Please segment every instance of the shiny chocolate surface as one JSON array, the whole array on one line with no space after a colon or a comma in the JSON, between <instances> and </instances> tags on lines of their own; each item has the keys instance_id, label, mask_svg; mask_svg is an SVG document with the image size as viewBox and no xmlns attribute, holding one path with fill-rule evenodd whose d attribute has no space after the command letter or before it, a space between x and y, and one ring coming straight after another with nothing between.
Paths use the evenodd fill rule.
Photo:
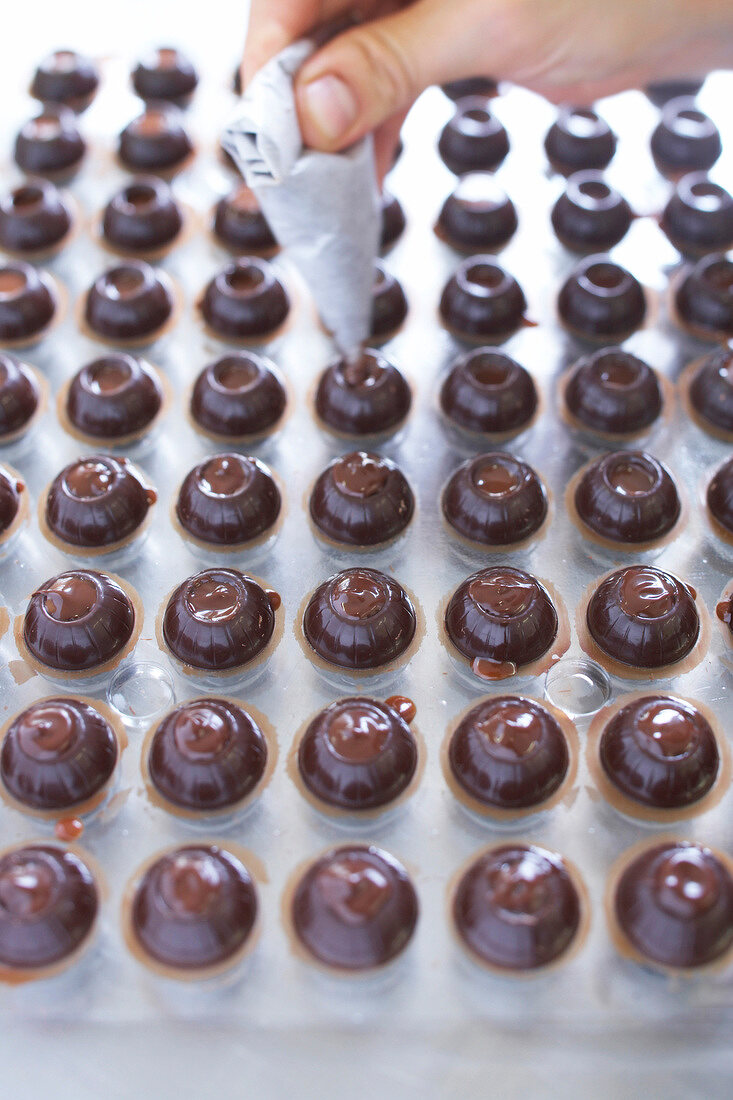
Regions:
<instances>
[{"instance_id":1,"label":"shiny chocolate surface","mask_svg":"<svg viewBox=\"0 0 733 1100\"><path fill-rule=\"evenodd\" d=\"M529 424L538 407L538 394L532 378L526 369L507 355L492 348L480 348L457 359L452 365L441 386L439 401L444 415L455 425L466 430L488 434L517 433Z\"/></svg>"},{"instance_id":2,"label":"shiny chocolate surface","mask_svg":"<svg viewBox=\"0 0 733 1100\"><path fill-rule=\"evenodd\" d=\"M604 255L594 255L582 261L562 286L558 299L558 308L561 321L566 328L582 339L607 342L622 341L643 324L647 309L644 291L637 279L627 270Z\"/></svg>"},{"instance_id":3,"label":"shiny chocolate surface","mask_svg":"<svg viewBox=\"0 0 733 1100\"><path fill-rule=\"evenodd\" d=\"M678 317L682 324L689 327L702 337L717 340L733 338L733 261L723 254L712 254L704 257L684 272L674 294L674 303Z\"/></svg>"},{"instance_id":4,"label":"shiny chocolate surface","mask_svg":"<svg viewBox=\"0 0 733 1100\"><path fill-rule=\"evenodd\" d=\"M378 454L362 451L356 451L335 459L317 479L311 493L309 504L311 519L320 532L337 543L354 546L374 546L386 542L400 534L410 522L415 508L414 496L407 480L394 462Z\"/></svg>"},{"instance_id":5,"label":"shiny chocolate surface","mask_svg":"<svg viewBox=\"0 0 733 1100\"><path fill-rule=\"evenodd\" d=\"M318 382L315 398L316 412L323 423L336 432L352 436L368 436L396 429L406 417L411 407L412 397L409 385L396 366L374 349L366 349L357 362L337 361L325 370Z\"/></svg>"},{"instance_id":6,"label":"shiny chocolate surface","mask_svg":"<svg viewBox=\"0 0 733 1100\"><path fill-rule=\"evenodd\" d=\"M287 292L269 263L259 257L244 257L229 264L207 284L200 302L201 312L208 326L220 337L236 339L264 339L270 337L285 321L291 308Z\"/></svg>"},{"instance_id":7,"label":"shiny chocolate surface","mask_svg":"<svg viewBox=\"0 0 733 1100\"><path fill-rule=\"evenodd\" d=\"M662 393L658 378L650 366L639 358L619 347L608 347L582 359L574 366L568 378L564 393L564 399L567 410L582 426L592 431L617 435L634 434L650 427L662 412Z\"/></svg>"},{"instance_id":8,"label":"shiny chocolate surface","mask_svg":"<svg viewBox=\"0 0 733 1100\"><path fill-rule=\"evenodd\" d=\"M181 114L174 106L160 102L146 108L144 112L129 123L120 133L118 141L118 156L124 167L130 171L142 173L172 172L181 167L193 152L192 142L184 126Z\"/></svg>"},{"instance_id":9,"label":"shiny chocolate surface","mask_svg":"<svg viewBox=\"0 0 733 1100\"><path fill-rule=\"evenodd\" d=\"M284 388L270 361L251 353L231 353L208 364L195 381L190 400L190 412L195 424L205 432L234 440L245 437L263 435L274 429L285 412L287 396Z\"/></svg>"},{"instance_id":10,"label":"shiny chocolate surface","mask_svg":"<svg viewBox=\"0 0 733 1100\"><path fill-rule=\"evenodd\" d=\"M0 247L12 253L31 254L57 250L69 233L72 226L72 216L70 206L63 196L52 183L39 177L25 182L15 187L0 199Z\"/></svg>"},{"instance_id":11,"label":"shiny chocolate surface","mask_svg":"<svg viewBox=\"0 0 733 1100\"><path fill-rule=\"evenodd\" d=\"M48 105L39 114L25 123L18 133L15 141L14 155L17 165L26 173L31 175L67 178L77 171L86 152L86 143L80 133L73 113L64 107Z\"/></svg>"},{"instance_id":12,"label":"shiny chocolate surface","mask_svg":"<svg viewBox=\"0 0 733 1100\"><path fill-rule=\"evenodd\" d=\"M663 175L673 178L691 171L710 169L722 152L721 134L710 118L700 110L693 98L683 96L667 103L663 109L661 118L651 137L650 145L653 158L658 169Z\"/></svg>"},{"instance_id":13,"label":"shiny chocolate surface","mask_svg":"<svg viewBox=\"0 0 733 1100\"><path fill-rule=\"evenodd\" d=\"M441 208L436 227L439 236L455 248L472 254L501 249L512 238L518 227L518 219L515 206L504 190L500 187L490 172L471 172L461 177Z\"/></svg>"},{"instance_id":14,"label":"shiny chocolate surface","mask_svg":"<svg viewBox=\"0 0 733 1100\"><path fill-rule=\"evenodd\" d=\"M492 171L498 168L509 152L509 139L506 129L492 112L490 103L485 96L473 96L459 100L453 117L442 130L438 144L438 151L443 161L450 170L459 176L472 171Z\"/></svg>"},{"instance_id":15,"label":"shiny chocolate surface","mask_svg":"<svg viewBox=\"0 0 733 1100\"><path fill-rule=\"evenodd\" d=\"M370 340L377 342L387 341L401 326L407 316L408 306L404 291L398 280L386 270L381 262L377 260L372 295L372 310Z\"/></svg>"},{"instance_id":16,"label":"shiny chocolate surface","mask_svg":"<svg viewBox=\"0 0 733 1100\"><path fill-rule=\"evenodd\" d=\"M282 505L281 494L269 468L258 459L231 452L211 456L195 466L186 476L180 488L175 508L177 518L185 532L202 541L221 547L232 546L250 542L272 528L279 516Z\"/></svg>"},{"instance_id":17,"label":"shiny chocolate surface","mask_svg":"<svg viewBox=\"0 0 733 1100\"><path fill-rule=\"evenodd\" d=\"M615 154L617 139L605 120L590 108L566 106L559 108L556 120L550 128L545 138L545 151L549 161L554 170L565 176L584 169L603 169L609 164Z\"/></svg>"},{"instance_id":18,"label":"shiny chocolate surface","mask_svg":"<svg viewBox=\"0 0 733 1100\"><path fill-rule=\"evenodd\" d=\"M524 541L537 532L546 518L548 505L545 489L536 472L527 464L502 451L482 454L463 463L450 478L443 492L441 503L443 514L450 526L463 537L486 546L502 546Z\"/></svg>"},{"instance_id":19,"label":"shiny chocolate surface","mask_svg":"<svg viewBox=\"0 0 733 1100\"><path fill-rule=\"evenodd\" d=\"M173 310L173 300L169 286L150 265L142 261L132 259L105 270L95 281L86 294L84 319L95 334L110 341L154 338L169 320Z\"/></svg>"},{"instance_id":20,"label":"shiny chocolate surface","mask_svg":"<svg viewBox=\"0 0 733 1100\"><path fill-rule=\"evenodd\" d=\"M0 266L0 341L20 341L29 340L41 334L53 320L57 307L56 295L49 275L20 260L8 262Z\"/></svg>"},{"instance_id":21,"label":"shiny chocolate surface","mask_svg":"<svg viewBox=\"0 0 733 1100\"><path fill-rule=\"evenodd\" d=\"M144 361L124 353L111 353L86 364L72 377L67 394L65 410L70 423L81 433L93 439L113 441L144 432L160 412L163 402L163 394L160 383L150 367Z\"/></svg>"},{"instance_id":22,"label":"shiny chocolate surface","mask_svg":"<svg viewBox=\"0 0 733 1100\"><path fill-rule=\"evenodd\" d=\"M706 172L694 172L684 176L677 184L663 211L660 221L661 227L673 245L683 254L695 257L711 252L725 252L733 246L733 196L721 185L708 179Z\"/></svg>"},{"instance_id":23,"label":"shiny chocolate surface","mask_svg":"<svg viewBox=\"0 0 733 1100\"><path fill-rule=\"evenodd\" d=\"M65 467L52 482L47 493L43 518L51 534L70 546L88 549L103 549L131 537L143 524L150 508L157 500L156 491L146 484L140 472L128 460L106 455L91 455L79 459Z\"/></svg>"},{"instance_id":24,"label":"shiny chocolate surface","mask_svg":"<svg viewBox=\"0 0 733 1100\"><path fill-rule=\"evenodd\" d=\"M242 182L237 185L226 195L219 200L214 210L213 230L217 240L233 253L247 256L251 254L266 254L277 249L277 242L262 212L258 201L252 190Z\"/></svg>"},{"instance_id":25,"label":"shiny chocolate surface","mask_svg":"<svg viewBox=\"0 0 733 1100\"><path fill-rule=\"evenodd\" d=\"M105 240L112 248L128 254L142 253L163 248L171 244L181 232L183 221L181 209L168 185L163 181L154 177L138 177L115 193L106 205L102 217L102 233Z\"/></svg>"},{"instance_id":26,"label":"shiny chocolate surface","mask_svg":"<svg viewBox=\"0 0 733 1100\"><path fill-rule=\"evenodd\" d=\"M623 451L606 454L593 461L585 470L576 486L573 499L578 517L586 529L602 538L624 546L655 541L667 535L680 518L681 504L675 483L668 470L653 455L640 451Z\"/></svg>"},{"instance_id":27,"label":"shiny chocolate surface","mask_svg":"<svg viewBox=\"0 0 733 1100\"><path fill-rule=\"evenodd\" d=\"M30 369L12 355L0 352L0 444L15 433L20 433L26 428L38 409L40 401L40 391L35 378Z\"/></svg>"},{"instance_id":28,"label":"shiny chocolate surface","mask_svg":"<svg viewBox=\"0 0 733 1100\"><path fill-rule=\"evenodd\" d=\"M444 288L440 302L440 314L446 326L458 335L473 340L502 340L509 337L522 325L527 304L523 291L515 278L498 265L491 256L474 256L462 262Z\"/></svg>"},{"instance_id":29,"label":"shiny chocolate surface","mask_svg":"<svg viewBox=\"0 0 733 1100\"><path fill-rule=\"evenodd\" d=\"M30 95L45 104L61 104L79 112L83 111L93 99L99 86L99 72L96 63L89 57L68 49L59 49L46 56L39 64L34 73L29 90Z\"/></svg>"},{"instance_id":30,"label":"shiny chocolate surface","mask_svg":"<svg viewBox=\"0 0 733 1100\"><path fill-rule=\"evenodd\" d=\"M166 101L182 107L189 102L198 84L198 75L191 61L180 50L170 47L160 47L153 50L138 62L131 75L132 86L136 94L145 101Z\"/></svg>"},{"instance_id":31,"label":"shiny chocolate surface","mask_svg":"<svg viewBox=\"0 0 733 1100\"><path fill-rule=\"evenodd\" d=\"M571 174L566 189L556 202L551 213L552 226L557 237L570 250L580 253L606 252L620 242L629 230L634 216L626 199L604 180L602 173L594 170L586 170Z\"/></svg>"}]
</instances>

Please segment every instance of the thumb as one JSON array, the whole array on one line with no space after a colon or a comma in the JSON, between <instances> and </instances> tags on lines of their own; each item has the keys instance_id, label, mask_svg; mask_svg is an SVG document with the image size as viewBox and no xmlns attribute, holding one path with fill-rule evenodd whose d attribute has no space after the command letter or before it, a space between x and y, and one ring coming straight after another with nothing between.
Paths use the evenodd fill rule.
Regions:
<instances>
[{"instance_id":1,"label":"thumb","mask_svg":"<svg viewBox=\"0 0 733 1100\"><path fill-rule=\"evenodd\" d=\"M397 113L406 110L426 86L454 78L458 57L460 70L471 69L473 56L480 57L475 31L471 31L473 7L486 9L485 0L462 0L460 21L451 3L443 0L418 0L402 11L361 25L338 36L305 63L296 80L296 101L304 144L327 151L340 149L352 143Z\"/></svg>"}]
</instances>

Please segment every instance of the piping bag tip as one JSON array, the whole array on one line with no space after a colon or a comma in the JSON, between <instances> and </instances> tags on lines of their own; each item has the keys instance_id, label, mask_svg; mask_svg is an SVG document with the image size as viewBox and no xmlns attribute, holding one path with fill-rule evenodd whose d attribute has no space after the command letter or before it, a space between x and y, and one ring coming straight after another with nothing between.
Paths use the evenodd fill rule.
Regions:
<instances>
[{"instance_id":1,"label":"piping bag tip","mask_svg":"<svg viewBox=\"0 0 733 1100\"><path fill-rule=\"evenodd\" d=\"M238 117L227 127L222 141L257 198L273 232L309 286L321 318L344 359L358 362L371 329L372 292L380 232L380 207L371 135L340 153L330 154L304 148L297 116L293 84L294 75L315 47L311 40L294 43L266 65L253 79L240 105Z\"/></svg>"}]
</instances>

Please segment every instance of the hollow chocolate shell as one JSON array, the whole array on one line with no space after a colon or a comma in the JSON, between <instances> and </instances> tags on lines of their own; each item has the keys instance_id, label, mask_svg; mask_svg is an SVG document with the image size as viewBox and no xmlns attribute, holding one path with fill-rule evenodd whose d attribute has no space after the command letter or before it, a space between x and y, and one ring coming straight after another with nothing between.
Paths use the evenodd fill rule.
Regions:
<instances>
[{"instance_id":1,"label":"hollow chocolate shell","mask_svg":"<svg viewBox=\"0 0 733 1100\"><path fill-rule=\"evenodd\" d=\"M287 397L283 384L269 361L257 355L242 352L229 354L207 365L197 378L192 391L189 406L192 419L197 428L213 437L233 441L262 436L274 430L282 419L286 409Z\"/></svg>"},{"instance_id":2,"label":"hollow chocolate shell","mask_svg":"<svg viewBox=\"0 0 733 1100\"><path fill-rule=\"evenodd\" d=\"M516 673L517 669L542 657L549 649L558 633L559 625L558 615L549 593L538 580L525 571L507 565L477 571L458 587L448 603L445 613L445 628L449 639L458 652L470 662L475 673L486 679L501 679Z\"/></svg>"},{"instance_id":3,"label":"hollow chocolate shell","mask_svg":"<svg viewBox=\"0 0 733 1100\"><path fill-rule=\"evenodd\" d=\"M24 255L37 255L51 253L58 250L69 235L73 221L70 207L56 187L49 181L39 178L29 180L13 189L0 200L0 248L10 253Z\"/></svg>"},{"instance_id":4,"label":"hollow chocolate shell","mask_svg":"<svg viewBox=\"0 0 733 1100\"><path fill-rule=\"evenodd\" d=\"M64 811L81 806L100 794L111 778L118 760L120 749L115 731L105 717L86 700L60 698L47 698L33 704L14 718L5 731L0 752L0 777L6 791L21 807L43 812Z\"/></svg>"},{"instance_id":5,"label":"hollow chocolate shell","mask_svg":"<svg viewBox=\"0 0 733 1100\"><path fill-rule=\"evenodd\" d=\"M468 431L497 436L517 434L529 425L537 410L538 396L533 380L525 368L503 353L490 348L480 348L461 357L455 362L440 389L440 408L451 423Z\"/></svg>"},{"instance_id":6,"label":"hollow chocolate shell","mask_svg":"<svg viewBox=\"0 0 733 1100\"><path fill-rule=\"evenodd\" d=\"M668 969L685 971L711 964L726 954L733 943L733 877L727 865L707 847L687 841L665 841L646 848L626 865L614 885L612 896L612 918L623 941L622 946L640 961Z\"/></svg>"},{"instance_id":7,"label":"hollow chocolate shell","mask_svg":"<svg viewBox=\"0 0 733 1100\"><path fill-rule=\"evenodd\" d=\"M403 208L398 199L384 188L381 197L381 225L380 250L385 251L392 247L402 235L406 227L406 218Z\"/></svg>"},{"instance_id":8,"label":"hollow chocolate shell","mask_svg":"<svg viewBox=\"0 0 733 1100\"><path fill-rule=\"evenodd\" d=\"M630 227L634 216L627 201L620 193L605 182L601 173L592 169L575 173L568 179L566 189L554 205L551 215L552 226L557 237L570 250L580 253L606 252L623 239Z\"/></svg>"},{"instance_id":9,"label":"hollow chocolate shell","mask_svg":"<svg viewBox=\"0 0 733 1100\"><path fill-rule=\"evenodd\" d=\"M22 640L30 658L53 674L96 673L120 656L135 636L137 612L131 598L118 582L109 575L92 570L71 570L44 581L30 598L22 623Z\"/></svg>"},{"instance_id":10,"label":"hollow chocolate shell","mask_svg":"<svg viewBox=\"0 0 733 1100\"><path fill-rule=\"evenodd\" d=\"M189 102L198 84L198 76L194 67L190 60L176 48L162 47L153 50L136 65L131 76L133 89L139 97L145 101L166 101L182 108Z\"/></svg>"},{"instance_id":11,"label":"hollow chocolate shell","mask_svg":"<svg viewBox=\"0 0 733 1100\"><path fill-rule=\"evenodd\" d=\"M308 601L303 617L303 630L306 642L316 655L329 664L344 669L357 671L378 670L400 658L409 648L417 630L417 615L409 596L398 582L380 571L363 568L350 568L334 575L318 587Z\"/></svg>"},{"instance_id":12,"label":"hollow chocolate shell","mask_svg":"<svg viewBox=\"0 0 733 1100\"><path fill-rule=\"evenodd\" d=\"M123 166L130 171L142 173L172 173L180 169L193 153L193 145L184 127L180 113L174 106L160 103L148 108L123 129L118 139L118 156Z\"/></svg>"},{"instance_id":13,"label":"hollow chocolate shell","mask_svg":"<svg viewBox=\"0 0 733 1100\"><path fill-rule=\"evenodd\" d=\"M258 904L254 883L246 867L233 853L214 845L202 844L179 847L161 856L146 868L136 885L129 912L128 934L132 945L154 964L169 970L190 973L226 968L235 964L253 933L258 912Z\"/></svg>"},{"instance_id":14,"label":"hollow chocolate shell","mask_svg":"<svg viewBox=\"0 0 733 1100\"><path fill-rule=\"evenodd\" d=\"M683 96L693 98L698 94L704 82L704 78L679 78L671 80L652 82L644 88L644 92L654 105L661 108L669 101Z\"/></svg>"},{"instance_id":15,"label":"hollow chocolate shell","mask_svg":"<svg viewBox=\"0 0 733 1100\"><path fill-rule=\"evenodd\" d=\"M697 107L693 98L681 97L668 102L663 109L661 118L651 137L651 152L658 170L667 177L674 178L689 172L710 169L722 153L722 145L719 131L711 119Z\"/></svg>"},{"instance_id":16,"label":"hollow chocolate shell","mask_svg":"<svg viewBox=\"0 0 733 1100\"><path fill-rule=\"evenodd\" d=\"M40 387L32 370L13 356L0 352L0 444L8 442L24 433L39 410L41 399Z\"/></svg>"},{"instance_id":17,"label":"hollow chocolate shell","mask_svg":"<svg viewBox=\"0 0 733 1100\"><path fill-rule=\"evenodd\" d=\"M167 802L188 812L209 813L232 808L252 794L264 776L268 757L267 742L255 719L244 709L232 701L219 698L201 698L182 704L169 713L157 726L150 741L146 765L148 776L155 790Z\"/></svg>"},{"instance_id":18,"label":"hollow chocolate shell","mask_svg":"<svg viewBox=\"0 0 733 1100\"><path fill-rule=\"evenodd\" d=\"M720 466L709 483L706 494L706 503L712 518L729 534L733 536L733 457Z\"/></svg>"},{"instance_id":19,"label":"hollow chocolate shell","mask_svg":"<svg viewBox=\"0 0 733 1100\"><path fill-rule=\"evenodd\" d=\"M506 339L522 325L527 304L524 294L516 279L495 263L491 256L474 256L462 262L444 288L440 303L440 314L446 326L459 337L473 341Z\"/></svg>"},{"instance_id":20,"label":"hollow chocolate shell","mask_svg":"<svg viewBox=\"0 0 733 1100\"><path fill-rule=\"evenodd\" d=\"M651 543L664 537L672 530L680 517L681 505L675 482L666 468L651 455L641 451L621 451L603 455L591 462L580 476L573 493L573 504L581 524L591 532L605 540L619 544L625 548L638 544Z\"/></svg>"},{"instance_id":21,"label":"hollow chocolate shell","mask_svg":"<svg viewBox=\"0 0 733 1100\"><path fill-rule=\"evenodd\" d=\"M678 183L661 216L660 225L672 244L683 254L695 257L712 252L724 252L733 246L733 196L720 185L709 180L705 172L695 172L684 176Z\"/></svg>"},{"instance_id":22,"label":"hollow chocolate shell","mask_svg":"<svg viewBox=\"0 0 733 1100\"><path fill-rule=\"evenodd\" d=\"M617 139L604 119L591 109L578 107L564 106L559 109L557 118L546 135L544 145L547 157L554 170L565 176L584 169L605 169L615 155Z\"/></svg>"},{"instance_id":23,"label":"hollow chocolate shell","mask_svg":"<svg viewBox=\"0 0 733 1100\"><path fill-rule=\"evenodd\" d=\"M572 368L564 388L563 398L567 412L577 424L591 431L609 435L622 436L637 434L650 427L661 414L663 402L662 391L656 374L647 363L621 348L604 348L581 360Z\"/></svg>"},{"instance_id":24,"label":"hollow chocolate shell","mask_svg":"<svg viewBox=\"0 0 733 1100\"><path fill-rule=\"evenodd\" d=\"M156 502L157 494L144 480L139 470L126 459L105 455L84 456L68 465L59 473L47 490L43 507L42 529L66 548L82 551L102 551L111 549L133 538L146 521L149 510Z\"/></svg>"},{"instance_id":25,"label":"hollow chocolate shell","mask_svg":"<svg viewBox=\"0 0 733 1100\"><path fill-rule=\"evenodd\" d=\"M167 278L143 261L131 260L108 269L98 277L86 295L84 313L86 323L95 335L108 342L153 340L171 318L174 304L171 288Z\"/></svg>"},{"instance_id":26,"label":"hollow chocolate shell","mask_svg":"<svg viewBox=\"0 0 733 1100\"><path fill-rule=\"evenodd\" d=\"M436 227L437 234L449 244L458 250L474 254L486 251L497 251L505 246L515 233L518 226L517 211L511 200L489 172L472 172L461 177L452 193L445 201L439 215Z\"/></svg>"},{"instance_id":27,"label":"hollow chocolate shell","mask_svg":"<svg viewBox=\"0 0 733 1100\"><path fill-rule=\"evenodd\" d=\"M86 152L86 144L78 129L74 114L62 107L47 106L41 113L24 124L16 138L14 150L15 161L22 170L29 175L45 176L61 179L69 178L77 171Z\"/></svg>"},{"instance_id":28,"label":"hollow chocolate shell","mask_svg":"<svg viewBox=\"0 0 733 1100\"><path fill-rule=\"evenodd\" d=\"M72 428L81 435L95 441L113 443L143 435L157 418L163 406L163 392L159 381L150 366L142 360L123 353L112 353L86 364L72 378L67 391L64 411Z\"/></svg>"},{"instance_id":29,"label":"hollow chocolate shell","mask_svg":"<svg viewBox=\"0 0 733 1100\"><path fill-rule=\"evenodd\" d=\"M492 697L481 702L464 716L453 733L448 748L448 763L453 777L463 792L486 810L521 811L539 808L557 793L566 779L570 765L570 751L566 735L554 715L535 700L512 695Z\"/></svg>"},{"instance_id":30,"label":"hollow chocolate shell","mask_svg":"<svg viewBox=\"0 0 733 1100\"><path fill-rule=\"evenodd\" d=\"M491 97L496 95L498 91L498 84L492 77L477 76L448 82L440 86L442 90L450 99L456 101L474 96Z\"/></svg>"},{"instance_id":31,"label":"hollow chocolate shell","mask_svg":"<svg viewBox=\"0 0 733 1100\"><path fill-rule=\"evenodd\" d=\"M394 802L409 786L416 772L418 757L417 744L407 722L387 703L364 697L350 697L336 702L318 713L306 728L298 747L297 764L300 778L309 794L329 808L357 812L380 809Z\"/></svg>"},{"instance_id":32,"label":"hollow chocolate shell","mask_svg":"<svg viewBox=\"0 0 733 1100\"><path fill-rule=\"evenodd\" d=\"M220 548L229 548L251 543L273 527L279 517L282 505L281 494L269 468L256 458L242 456L236 453L225 453L209 457L189 471L181 486L175 506L175 514L184 532L199 541Z\"/></svg>"},{"instance_id":33,"label":"hollow chocolate shell","mask_svg":"<svg viewBox=\"0 0 733 1100\"><path fill-rule=\"evenodd\" d=\"M260 655L272 637L275 627L275 614L271 600L258 583L238 570L213 568L202 571L188 578L173 591L164 609L162 621L162 639L172 655L187 668L204 672L226 673L243 668Z\"/></svg>"},{"instance_id":34,"label":"hollow chocolate shell","mask_svg":"<svg viewBox=\"0 0 733 1100\"><path fill-rule=\"evenodd\" d=\"M207 284L200 302L201 312L206 323L217 336L224 339L245 340L258 340L271 338L287 318L290 308L290 301L286 290L267 261L257 257L244 257L228 265Z\"/></svg>"},{"instance_id":35,"label":"hollow chocolate shell","mask_svg":"<svg viewBox=\"0 0 733 1100\"><path fill-rule=\"evenodd\" d=\"M713 254L704 257L685 272L674 293L674 304L679 322L699 338L717 341L729 340L733 335L733 262L723 255Z\"/></svg>"},{"instance_id":36,"label":"hollow chocolate shell","mask_svg":"<svg viewBox=\"0 0 733 1100\"><path fill-rule=\"evenodd\" d=\"M372 293L372 309L370 339L375 342L383 342L389 339L402 325L407 315L408 309L407 301L403 288L396 278L386 270L378 260L375 266L375 275Z\"/></svg>"},{"instance_id":37,"label":"hollow chocolate shell","mask_svg":"<svg viewBox=\"0 0 733 1100\"><path fill-rule=\"evenodd\" d=\"M452 172L459 176L472 171L492 171L499 167L509 152L509 138L506 130L499 120L491 111L488 99L483 96L473 96L461 100L457 105L453 118L445 125L438 142L438 151L443 161Z\"/></svg>"},{"instance_id":38,"label":"hollow chocolate shell","mask_svg":"<svg viewBox=\"0 0 733 1100\"><path fill-rule=\"evenodd\" d=\"M17 525L21 512L23 496L27 491L24 483L16 476L14 472L4 466L0 466L0 545L8 538Z\"/></svg>"},{"instance_id":39,"label":"hollow chocolate shell","mask_svg":"<svg viewBox=\"0 0 733 1100\"><path fill-rule=\"evenodd\" d=\"M317 962L335 969L354 972L370 970L386 965L404 951L413 935L418 920L418 902L416 893L405 868L390 854L373 846L353 845L332 849L310 866L298 882L290 903L290 919L297 942Z\"/></svg>"},{"instance_id":40,"label":"hollow chocolate shell","mask_svg":"<svg viewBox=\"0 0 733 1100\"><path fill-rule=\"evenodd\" d=\"M357 451L335 459L323 472L316 481L310 496L309 506L311 518L319 533L339 544L357 547L374 546L387 542L400 534L408 526L414 511L414 496L408 482L398 467L390 460L377 454Z\"/></svg>"},{"instance_id":41,"label":"hollow chocolate shell","mask_svg":"<svg viewBox=\"0 0 733 1100\"><path fill-rule=\"evenodd\" d=\"M361 358L356 362L336 361L320 377L315 396L315 406L318 417L327 427L340 434L351 436L366 436L382 434L397 428L410 412L412 397L409 385L398 369L376 350L365 349Z\"/></svg>"},{"instance_id":42,"label":"hollow chocolate shell","mask_svg":"<svg viewBox=\"0 0 733 1100\"><path fill-rule=\"evenodd\" d=\"M715 735L708 721L698 709L681 699L662 695L639 697L615 712L602 731L598 746L599 761L605 777L614 790L641 806L654 810L680 810L699 802L713 788L720 769L720 756Z\"/></svg>"},{"instance_id":43,"label":"hollow chocolate shell","mask_svg":"<svg viewBox=\"0 0 733 1100\"><path fill-rule=\"evenodd\" d=\"M591 342L612 342L624 340L643 324L647 309L644 291L636 278L626 269L603 255L594 255L582 261L563 285L558 298L558 308L562 324L575 335Z\"/></svg>"},{"instance_id":44,"label":"hollow chocolate shell","mask_svg":"<svg viewBox=\"0 0 733 1100\"><path fill-rule=\"evenodd\" d=\"M441 504L444 517L452 528L466 539L484 546L504 546L525 541L538 532L546 517L548 505L545 489L535 471L527 464L503 452L489 452L468 460L461 465L450 478L443 492Z\"/></svg>"},{"instance_id":45,"label":"hollow chocolate shell","mask_svg":"<svg viewBox=\"0 0 733 1100\"><path fill-rule=\"evenodd\" d=\"M33 76L29 90L30 95L45 104L56 103L64 105L79 113L85 110L96 94L99 84L99 72L96 64L92 59L71 50L63 49L50 53L38 66Z\"/></svg>"},{"instance_id":46,"label":"hollow chocolate shell","mask_svg":"<svg viewBox=\"0 0 733 1100\"><path fill-rule=\"evenodd\" d=\"M33 340L39 337L53 320L57 309L57 297L49 275L22 261L13 261L0 266L0 342L19 343Z\"/></svg>"},{"instance_id":47,"label":"hollow chocolate shell","mask_svg":"<svg viewBox=\"0 0 733 1100\"><path fill-rule=\"evenodd\" d=\"M235 254L246 255L254 254L267 255L277 250L278 244L254 194L243 182L218 201L214 211L213 231L218 241Z\"/></svg>"},{"instance_id":48,"label":"hollow chocolate shell","mask_svg":"<svg viewBox=\"0 0 733 1100\"><path fill-rule=\"evenodd\" d=\"M0 856L0 968L15 972L32 973L71 962L74 956L90 938L99 908L98 889L91 871L77 854L53 845L34 844L13 849Z\"/></svg>"},{"instance_id":49,"label":"hollow chocolate shell","mask_svg":"<svg viewBox=\"0 0 733 1100\"><path fill-rule=\"evenodd\" d=\"M127 184L112 196L103 212L101 229L104 240L113 250L132 255L157 252L170 246L180 234L183 224L182 212L169 187L161 180L154 177L140 177Z\"/></svg>"},{"instance_id":50,"label":"hollow chocolate shell","mask_svg":"<svg viewBox=\"0 0 733 1100\"><path fill-rule=\"evenodd\" d=\"M687 586L668 573L650 566L633 565L613 572L602 581L589 600L586 612L586 624L592 638L604 654L623 664L650 670L662 668L682 660L693 648L700 633L700 621L694 598Z\"/></svg>"},{"instance_id":51,"label":"hollow chocolate shell","mask_svg":"<svg viewBox=\"0 0 733 1100\"><path fill-rule=\"evenodd\" d=\"M481 964L503 972L532 972L560 961L577 939L582 926L582 904L578 889L562 856L535 845L508 844L485 851L469 867L459 881L452 902L452 914L455 928L461 942Z\"/></svg>"},{"instance_id":52,"label":"hollow chocolate shell","mask_svg":"<svg viewBox=\"0 0 733 1100\"><path fill-rule=\"evenodd\" d=\"M733 433L733 353L727 347L710 353L697 366L690 379L688 390L688 396L693 413L702 420L702 425L724 433Z\"/></svg>"}]
</instances>

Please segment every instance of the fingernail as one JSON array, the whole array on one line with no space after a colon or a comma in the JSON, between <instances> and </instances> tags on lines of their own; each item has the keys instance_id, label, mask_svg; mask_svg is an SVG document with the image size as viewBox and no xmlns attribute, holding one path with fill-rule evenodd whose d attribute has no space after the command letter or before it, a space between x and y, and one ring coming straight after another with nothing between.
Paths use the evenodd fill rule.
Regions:
<instances>
[{"instance_id":1,"label":"fingernail","mask_svg":"<svg viewBox=\"0 0 733 1100\"><path fill-rule=\"evenodd\" d=\"M301 111L306 114L313 127L328 141L336 141L348 132L357 120L358 112L358 104L353 93L347 84L335 75L327 74L301 87L300 100Z\"/></svg>"}]
</instances>

